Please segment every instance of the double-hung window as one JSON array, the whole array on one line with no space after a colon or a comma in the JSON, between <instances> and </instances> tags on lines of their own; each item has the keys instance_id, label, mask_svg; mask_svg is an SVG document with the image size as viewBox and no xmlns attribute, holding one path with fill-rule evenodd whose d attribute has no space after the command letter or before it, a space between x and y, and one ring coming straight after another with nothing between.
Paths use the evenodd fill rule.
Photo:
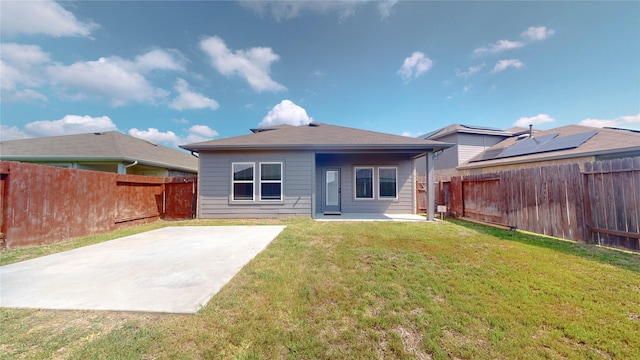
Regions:
<instances>
[{"instance_id":1,"label":"double-hung window","mask_svg":"<svg viewBox=\"0 0 640 360\"><path fill-rule=\"evenodd\" d=\"M370 166L366 167L362 166L354 167L355 193L355 200L377 199L380 200L393 199L397 199L398 188L397 175L397 167L386 167L382 166L376 167Z\"/></svg>"},{"instance_id":2,"label":"double-hung window","mask_svg":"<svg viewBox=\"0 0 640 360\"><path fill-rule=\"evenodd\" d=\"M373 199L373 167L355 167L355 199Z\"/></svg>"},{"instance_id":3,"label":"double-hung window","mask_svg":"<svg viewBox=\"0 0 640 360\"><path fill-rule=\"evenodd\" d=\"M282 190L283 178L282 163L260 163L260 200L271 201L278 201L282 200Z\"/></svg>"},{"instance_id":4,"label":"double-hung window","mask_svg":"<svg viewBox=\"0 0 640 360\"><path fill-rule=\"evenodd\" d=\"M232 201L283 201L283 162L264 162L260 163L248 162L239 162L237 163L232 163Z\"/></svg>"},{"instance_id":5,"label":"double-hung window","mask_svg":"<svg viewBox=\"0 0 640 360\"><path fill-rule=\"evenodd\" d=\"M378 184L379 190L378 197L381 199L393 199L397 198L397 168L393 167L378 167Z\"/></svg>"},{"instance_id":6,"label":"double-hung window","mask_svg":"<svg viewBox=\"0 0 640 360\"><path fill-rule=\"evenodd\" d=\"M232 163L232 169L233 175L232 179L233 195L232 199L235 201L254 201L254 163Z\"/></svg>"}]
</instances>

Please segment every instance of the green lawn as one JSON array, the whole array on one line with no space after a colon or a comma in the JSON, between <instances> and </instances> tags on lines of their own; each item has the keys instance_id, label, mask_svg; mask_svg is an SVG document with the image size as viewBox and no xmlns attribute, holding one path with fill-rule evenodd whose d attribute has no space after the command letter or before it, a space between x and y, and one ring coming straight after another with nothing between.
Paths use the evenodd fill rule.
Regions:
<instances>
[{"instance_id":1,"label":"green lawn","mask_svg":"<svg viewBox=\"0 0 640 360\"><path fill-rule=\"evenodd\" d=\"M374 223L315 222L309 219L289 218L280 220L231 222L212 221L166 222L125 230L129 233L167 225L211 225L267 223L284 223L288 227L229 283L196 315L176 315L75 311L56 311L0 309L0 351L4 358L66 358L175 359L220 358L249 359L297 358L307 359L326 358L508 359L521 358L627 359L640 358L640 256L461 222L415 223L378 222ZM87 243L85 239L62 245L6 251L2 253L2 264ZM114 235L104 235L88 242L105 241Z\"/></svg>"}]
</instances>

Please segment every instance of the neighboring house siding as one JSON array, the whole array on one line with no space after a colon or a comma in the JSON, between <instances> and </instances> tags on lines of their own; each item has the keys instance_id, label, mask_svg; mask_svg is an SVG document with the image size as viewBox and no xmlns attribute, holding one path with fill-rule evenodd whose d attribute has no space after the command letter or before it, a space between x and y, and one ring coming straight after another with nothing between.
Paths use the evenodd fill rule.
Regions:
<instances>
[{"instance_id":1,"label":"neighboring house siding","mask_svg":"<svg viewBox=\"0 0 640 360\"><path fill-rule=\"evenodd\" d=\"M434 165L435 170L449 169L457 167L460 164L459 159L459 152L460 152L458 140L458 134L452 134L436 140L439 141L455 144L455 145L449 148L438 154L435 160ZM426 173L426 170L422 171ZM422 167L424 170L424 166Z\"/></svg>"},{"instance_id":2,"label":"neighboring house siding","mask_svg":"<svg viewBox=\"0 0 640 360\"><path fill-rule=\"evenodd\" d=\"M257 218L299 215L304 216L311 216L311 198L313 181L312 177L314 160L314 155L309 152L244 152L236 153L230 152L208 153L204 151L200 153L200 173L198 214L199 218ZM242 203L231 201L231 168L233 162L255 162L257 167L259 162L283 162L283 202L272 202L258 201Z\"/></svg>"},{"instance_id":3,"label":"neighboring house siding","mask_svg":"<svg viewBox=\"0 0 640 360\"><path fill-rule=\"evenodd\" d=\"M341 169L341 211L345 213L414 213L414 183L413 160L400 155L384 154L368 154L364 155L350 154L322 154L317 156L316 163L316 190L317 198L315 211L321 214L323 196L322 181L323 167L336 167ZM373 171L377 173L377 167L397 167L397 180L398 194L397 199L390 199L356 200L354 194L354 166L369 166L376 167ZM377 191L377 186L374 186L374 191Z\"/></svg>"},{"instance_id":4,"label":"neighboring house siding","mask_svg":"<svg viewBox=\"0 0 640 360\"><path fill-rule=\"evenodd\" d=\"M459 134L458 139L458 164L455 166L461 165L490 147L496 144L504 139L504 137L478 134Z\"/></svg>"}]
</instances>

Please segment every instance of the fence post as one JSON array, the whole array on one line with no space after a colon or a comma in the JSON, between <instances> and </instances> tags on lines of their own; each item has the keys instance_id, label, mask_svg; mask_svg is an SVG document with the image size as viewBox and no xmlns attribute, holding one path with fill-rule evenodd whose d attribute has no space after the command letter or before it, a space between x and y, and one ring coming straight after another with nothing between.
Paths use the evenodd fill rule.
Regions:
<instances>
[{"instance_id":1,"label":"fence post","mask_svg":"<svg viewBox=\"0 0 640 360\"><path fill-rule=\"evenodd\" d=\"M6 238L5 240L7 223L6 220L6 205L5 190L8 185L9 180L10 164L6 162L0 161L0 249L6 249Z\"/></svg>"}]
</instances>

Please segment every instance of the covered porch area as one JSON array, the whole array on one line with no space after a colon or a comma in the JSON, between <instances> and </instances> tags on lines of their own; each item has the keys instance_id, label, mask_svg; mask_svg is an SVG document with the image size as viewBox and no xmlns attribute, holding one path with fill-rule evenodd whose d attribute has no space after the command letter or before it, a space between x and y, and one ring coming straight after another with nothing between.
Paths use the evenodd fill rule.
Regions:
<instances>
[{"instance_id":1,"label":"covered porch area","mask_svg":"<svg viewBox=\"0 0 640 360\"><path fill-rule=\"evenodd\" d=\"M364 222L379 221L389 221L412 222L423 222L426 220L425 216L414 214L397 214L375 213L344 213L337 215L330 215L322 213L316 213L314 217L316 221L360 221Z\"/></svg>"}]
</instances>

